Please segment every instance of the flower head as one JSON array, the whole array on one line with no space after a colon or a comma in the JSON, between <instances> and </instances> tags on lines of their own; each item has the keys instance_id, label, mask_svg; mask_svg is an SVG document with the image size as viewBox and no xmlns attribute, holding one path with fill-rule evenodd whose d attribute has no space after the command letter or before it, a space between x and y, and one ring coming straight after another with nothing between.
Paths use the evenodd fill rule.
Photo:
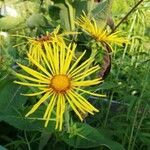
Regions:
<instances>
[{"instance_id":1,"label":"flower head","mask_svg":"<svg viewBox=\"0 0 150 150\"><path fill-rule=\"evenodd\" d=\"M23 94L29 96L34 96L43 94L41 98L26 115L26 117L30 115L36 111L43 102L48 101L48 105L43 117L45 121L45 127L47 126L51 117L52 111L56 112L56 129L62 130L63 122L63 116L66 109L65 108L67 103L68 103L82 122L83 118L82 114L86 114L88 113L93 115L94 113L99 111L87 101L81 93L89 94L95 96L105 96L100 94L94 93L82 88L89 86L96 85L102 82L100 78L93 79L89 79L89 76L99 70L99 66L94 66L88 69L87 70L87 66L89 66L93 63L94 59L90 57L85 61L83 63L79 63L84 56L85 52L83 52L81 56L74 61L75 50L76 46L75 44L71 44L67 47L62 45L61 47L56 44L48 45L47 42L44 46L47 54L41 53L42 60L43 60L41 64L29 54L28 55L29 59L33 64L37 66L38 70L37 72L29 67L19 64L19 66L29 75L25 75L18 73L15 75L26 80L26 82L15 81L15 83L31 87L37 87L37 92L29 94Z\"/></svg>"},{"instance_id":2,"label":"flower head","mask_svg":"<svg viewBox=\"0 0 150 150\"><path fill-rule=\"evenodd\" d=\"M40 53L44 52L44 45L47 44L56 43L61 46L61 45L65 45L64 38L63 40L63 36L62 34L58 34L60 29L60 26L59 26L55 29L54 30L54 31L50 33L48 32L47 31L46 35L41 35L43 36L33 39L28 38L30 39L28 39L30 47L29 48L29 53L33 58L34 59L39 63L41 62L41 58L42 54Z\"/></svg>"},{"instance_id":3,"label":"flower head","mask_svg":"<svg viewBox=\"0 0 150 150\"><path fill-rule=\"evenodd\" d=\"M102 43L108 44L108 45L113 43L119 45L123 45L121 44L126 43L128 42L125 38L118 36L122 33L120 31L109 34L107 30L105 30L100 27L99 26L94 18L91 19L91 20L87 17L85 13L83 11L83 14L76 22L77 25L79 26L91 36L97 41L101 42Z\"/></svg>"},{"instance_id":4,"label":"flower head","mask_svg":"<svg viewBox=\"0 0 150 150\"><path fill-rule=\"evenodd\" d=\"M79 34L76 32L64 32L60 34L59 31L60 33L60 26L58 26L51 32L46 32L46 35L43 35L39 37L35 38L28 37L24 36L20 36L20 37L24 37L28 39L29 49L29 53L33 58L34 59L39 63L41 63L41 61L42 53L45 52L44 45L46 44L50 45L49 44L55 43L59 45L60 46L65 46L64 36L67 35ZM15 46L17 46L16 44Z\"/></svg>"}]
</instances>

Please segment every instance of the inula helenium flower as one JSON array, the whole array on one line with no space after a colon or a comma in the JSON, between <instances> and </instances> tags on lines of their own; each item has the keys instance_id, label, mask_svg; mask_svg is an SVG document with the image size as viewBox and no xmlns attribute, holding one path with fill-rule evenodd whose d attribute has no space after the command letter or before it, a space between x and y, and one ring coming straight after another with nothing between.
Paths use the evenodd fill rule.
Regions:
<instances>
[{"instance_id":1,"label":"inula helenium flower","mask_svg":"<svg viewBox=\"0 0 150 150\"><path fill-rule=\"evenodd\" d=\"M15 74L20 78L24 78L27 82L14 81L16 83L31 87L37 87L37 92L29 94L24 94L27 96L31 96L42 95L42 97L33 107L26 115L26 117L30 115L36 111L43 102L48 101L48 105L43 117L45 121L45 127L47 126L51 117L52 111L56 109L56 129L62 130L63 121L63 117L65 110L66 103L70 104L71 107L82 122L83 118L82 114L86 114L88 113L93 115L94 113L99 111L87 101L81 93L85 94L84 93L95 96L104 96L104 95L93 93L87 90L83 89L83 87L91 86L98 84L102 82L100 78L90 79L89 80L89 76L99 70L100 67L97 65L87 69L93 62L95 58L91 58L91 57L82 63L78 64L84 56L85 52L84 51L79 58L74 61L75 57L75 51L76 45L74 44L67 46L69 47L63 46L59 46L56 44L49 45L46 43L44 44L46 53L41 53L43 63L39 64L37 60L35 59L29 54L28 55L29 60L38 68L37 71L34 70L29 67L19 64L19 65L24 71L28 73L28 75L24 75L19 73ZM88 79L85 78L88 77Z\"/></svg>"},{"instance_id":2,"label":"inula helenium flower","mask_svg":"<svg viewBox=\"0 0 150 150\"><path fill-rule=\"evenodd\" d=\"M55 30L54 28L54 31L50 33L48 32L47 31L46 35L42 35L41 37L33 39L28 38L30 39L28 39L30 47L29 48L29 53L33 58L34 59L39 63L41 62L41 58L42 54L40 53L44 52L44 45L46 44L57 43L59 45L65 45L64 39L63 38L63 34L58 34L60 29L59 25Z\"/></svg>"},{"instance_id":3,"label":"inula helenium flower","mask_svg":"<svg viewBox=\"0 0 150 150\"><path fill-rule=\"evenodd\" d=\"M65 46L64 36L67 35L79 34L76 32L67 32L59 33L60 31L60 26L59 26L56 28L51 32L46 32L46 35L41 35L40 37L34 38L23 36L20 37L24 37L28 39L29 49L29 53L32 57L34 59L39 63L41 62L42 53L45 52L44 45L46 44L50 45L48 44L54 43L58 44L60 47L61 45ZM20 45L19 43L18 45ZM17 46L16 44L15 46Z\"/></svg>"},{"instance_id":4,"label":"inula helenium flower","mask_svg":"<svg viewBox=\"0 0 150 150\"><path fill-rule=\"evenodd\" d=\"M127 40L125 38L121 37L119 37L119 36L121 32L117 31L119 32L115 32L111 34L109 34L107 30L102 29L97 23L95 19L93 17L91 20L87 17L85 13L83 13L83 14L76 22L77 25L79 26L91 36L97 41L102 42L100 43L105 43L109 45L114 43L115 44L122 45L123 43L127 43Z\"/></svg>"}]
</instances>

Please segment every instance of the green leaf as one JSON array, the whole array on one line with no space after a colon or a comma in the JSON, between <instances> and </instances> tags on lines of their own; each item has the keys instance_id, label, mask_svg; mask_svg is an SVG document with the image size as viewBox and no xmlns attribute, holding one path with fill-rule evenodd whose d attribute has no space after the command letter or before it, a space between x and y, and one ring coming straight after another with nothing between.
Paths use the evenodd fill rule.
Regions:
<instances>
[{"instance_id":1,"label":"green leaf","mask_svg":"<svg viewBox=\"0 0 150 150\"><path fill-rule=\"evenodd\" d=\"M124 150L123 146L120 144L111 140L99 132L98 131L98 130L86 124L82 123L77 123L73 125L70 130L70 133L65 133L67 134L62 135L62 140L63 140L69 145L74 147L75 148L90 148L95 147L102 146L102 145L107 147L112 150Z\"/></svg>"},{"instance_id":2,"label":"green leaf","mask_svg":"<svg viewBox=\"0 0 150 150\"><path fill-rule=\"evenodd\" d=\"M91 16L98 20L104 20L109 16L112 2L112 0L106 0L102 2L101 2L95 6L95 7L91 12Z\"/></svg>"},{"instance_id":3,"label":"green leaf","mask_svg":"<svg viewBox=\"0 0 150 150\"><path fill-rule=\"evenodd\" d=\"M8 150L6 148L0 145L0 150Z\"/></svg>"},{"instance_id":4,"label":"green leaf","mask_svg":"<svg viewBox=\"0 0 150 150\"><path fill-rule=\"evenodd\" d=\"M46 18L41 14L34 14L30 16L27 21L27 25L31 28L39 27L43 27L46 26L47 22Z\"/></svg>"},{"instance_id":5,"label":"green leaf","mask_svg":"<svg viewBox=\"0 0 150 150\"><path fill-rule=\"evenodd\" d=\"M24 105L27 99L27 97L24 97L19 94L22 93L23 93L27 90L21 86L19 86L13 83L13 78L9 77L6 78L0 81L0 114L3 113L3 114L14 111L14 107L19 109L23 109L23 103Z\"/></svg>"},{"instance_id":6,"label":"green leaf","mask_svg":"<svg viewBox=\"0 0 150 150\"><path fill-rule=\"evenodd\" d=\"M81 16L83 9L86 13L87 11L87 0L82 0L84 1L78 0L77 0L73 2L73 6L75 10L76 15L76 19L78 17L80 17L80 14Z\"/></svg>"},{"instance_id":7,"label":"green leaf","mask_svg":"<svg viewBox=\"0 0 150 150\"><path fill-rule=\"evenodd\" d=\"M61 22L62 25L64 29L70 31L71 30L69 18L69 13L67 7L63 4L57 4L57 5L60 9L59 14Z\"/></svg>"},{"instance_id":8,"label":"green leaf","mask_svg":"<svg viewBox=\"0 0 150 150\"><path fill-rule=\"evenodd\" d=\"M14 79L10 77L9 77L4 80L0 81L0 121L4 121L13 126L19 129L24 130L35 130L42 131L53 132L55 123L54 121L50 121L50 122L47 128L44 127L44 121L41 119L45 110L45 106L40 107L34 114L29 117L26 118L25 115L29 109L29 107L26 107L24 106L28 98L19 94L22 93L27 93L25 92L29 89L15 84L13 82Z\"/></svg>"},{"instance_id":9,"label":"green leaf","mask_svg":"<svg viewBox=\"0 0 150 150\"><path fill-rule=\"evenodd\" d=\"M0 19L0 29L5 30L7 30L12 29L16 27L24 21L25 20L20 17L15 17L7 16Z\"/></svg>"},{"instance_id":10,"label":"green leaf","mask_svg":"<svg viewBox=\"0 0 150 150\"><path fill-rule=\"evenodd\" d=\"M51 137L52 135L48 132L42 132L40 139L39 146L39 150L43 150L46 145Z\"/></svg>"},{"instance_id":11,"label":"green leaf","mask_svg":"<svg viewBox=\"0 0 150 150\"><path fill-rule=\"evenodd\" d=\"M91 11L94 9L97 4L98 3L94 3L96 2L92 0L86 0L87 6L87 14L91 14Z\"/></svg>"},{"instance_id":12,"label":"green leaf","mask_svg":"<svg viewBox=\"0 0 150 150\"><path fill-rule=\"evenodd\" d=\"M25 118L25 115L26 113L19 110L15 109L13 113L12 111L11 114L8 114L0 113L0 120L3 121L4 121L13 126L16 128L23 130L30 131L41 131L39 132L45 131L51 133L49 132L53 132L55 131L54 129L55 123L54 121L50 121L49 125L45 129L44 124L44 122L40 116L42 116L44 110L40 108L41 109L39 109L35 112L34 117L31 117ZM9 111L8 113L10 113Z\"/></svg>"},{"instance_id":13,"label":"green leaf","mask_svg":"<svg viewBox=\"0 0 150 150\"><path fill-rule=\"evenodd\" d=\"M54 1L55 3L55 5L53 5L57 7L61 10L59 10L59 14L61 22L61 23L63 27L66 31L70 31L75 29L75 21L74 23L75 15L75 9L73 7L73 2L70 0L58 0Z\"/></svg>"},{"instance_id":14,"label":"green leaf","mask_svg":"<svg viewBox=\"0 0 150 150\"><path fill-rule=\"evenodd\" d=\"M56 22L56 20L59 20L59 8L55 6L51 5L48 7L48 11L49 15L53 22Z\"/></svg>"}]
</instances>

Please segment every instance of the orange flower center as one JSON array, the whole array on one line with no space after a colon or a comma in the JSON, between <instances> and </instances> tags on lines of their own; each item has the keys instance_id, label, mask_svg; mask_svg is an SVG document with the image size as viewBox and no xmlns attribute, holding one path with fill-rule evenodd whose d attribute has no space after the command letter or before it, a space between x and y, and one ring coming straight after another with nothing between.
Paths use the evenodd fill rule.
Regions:
<instances>
[{"instance_id":1,"label":"orange flower center","mask_svg":"<svg viewBox=\"0 0 150 150\"><path fill-rule=\"evenodd\" d=\"M61 93L65 93L70 87L70 78L68 76L64 75L55 75L51 80L51 88L56 92Z\"/></svg>"},{"instance_id":2,"label":"orange flower center","mask_svg":"<svg viewBox=\"0 0 150 150\"><path fill-rule=\"evenodd\" d=\"M42 35L35 39L36 41L41 42L47 41L51 40L51 34L50 33L47 35Z\"/></svg>"}]
</instances>

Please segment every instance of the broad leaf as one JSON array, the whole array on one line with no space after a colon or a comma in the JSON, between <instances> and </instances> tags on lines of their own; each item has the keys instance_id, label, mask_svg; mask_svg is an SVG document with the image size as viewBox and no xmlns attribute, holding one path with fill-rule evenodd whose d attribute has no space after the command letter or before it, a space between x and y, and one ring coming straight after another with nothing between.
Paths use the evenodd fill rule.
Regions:
<instances>
[{"instance_id":1,"label":"broad leaf","mask_svg":"<svg viewBox=\"0 0 150 150\"><path fill-rule=\"evenodd\" d=\"M8 150L6 148L0 145L0 150Z\"/></svg>"},{"instance_id":2,"label":"broad leaf","mask_svg":"<svg viewBox=\"0 0 150 150\"><path fill-rule=\"evenodd\" d=\"M98 20L105 20L109 15L111 7L110 7L112 3L112 0L106 0L102 2L101 2L95 6L95 7L91 12L91 16Z\"/></svg>"},{"instance_id":3,"label":"broad leaf","mask_svg":"<svg viewBox=\"0 0 150 150\"><path fill-rule=\"evenodd\" d=\"M46 108L45 107L45 106L40 107L40 109L39 109L30 117L25 118L25 115L29 109L29 108L24 106L26 102L28 97L27 97L20 95L20 93L24 93L26 92L28 88L27 89L21 86L17 85L13 83L13 78L8 77L7 79L1 81L0 84L0 121L4 121L13 126L19 129L24 130L36 130L41 131L45 130L49 132L55 131L54 130L55 121L50 121L50 122L47 128L44 127L44 121L41 119L44 112Z\"/></svg>"},{"instance_id":4,"label":"broad leaf","mask_svg":"<svg viewBox=\"0 0 150 150\"><path fill-rule=\"evenodd\" d=\"M39 27L43 27L46 26L47 22L46 18L42 15L40 14L34 14L30 16L27 21L27 25L31 28Z\"/></svg>"},{"instance_id":5,"label":"broad leaf","mask_svg":"<svg viewBox=\"0 0 150 150\"><path fill-rule=\"evenodd\" d=\"M0 29L7 30L12 29L16 27L23 22L25 21L20 17L15 17L7 16L0 19Z\"/></svg>"},{"instance_id":6,"label":"broad leaf","mask_svg":"<svg viewBox=\"0 0 150 150\"><path fill-rule=\"evenodd\" d=\"M61 139L69 145L74 147L75 148L90 148L95 147L102 146L102 145L107 147L112 150L124 150L124 149L121 144L117 143L118 142L113 141L106 137L102 134L96 129L86 124L82 123L77 123L73 125L70 130L70 133L64 134Z\"/></svg>"},{"instance_id":7,"label":"broad leaf","mask_svg":"<svg viewBox=\"0 0 150 150\"><path fill-rule=\"evenodd\" d=\"M75 24L74 20L75 16L75 11L73 7L73 2L70 0L58 0L54 1L55 3L54 7L55 6L58 7L60 9L59 12L60 20L62 25L65 30L70 31L75 29Z\"/></svg>"}]
</instances>

